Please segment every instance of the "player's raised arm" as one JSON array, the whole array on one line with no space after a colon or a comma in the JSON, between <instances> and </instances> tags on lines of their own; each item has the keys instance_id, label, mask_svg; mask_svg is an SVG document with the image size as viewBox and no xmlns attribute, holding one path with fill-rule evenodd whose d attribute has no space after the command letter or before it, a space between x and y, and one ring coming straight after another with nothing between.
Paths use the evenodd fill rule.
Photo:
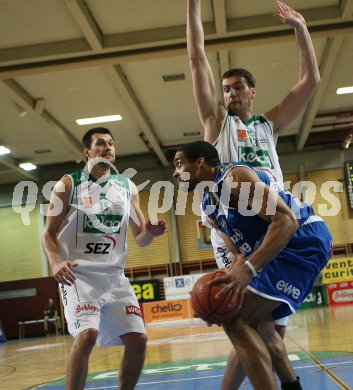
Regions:
<instances>
[{"instance_id":1,"label":"player's raised arm","mask_svg":"<svg viewBox=\"0 0 353 390\"><path fill-rule=\"evenodd\" d=\"M216 88L211 68L206 56L204 45L204 32L201 17L201 0L187 0L187 48L192 77L194 97L196 102L200 118L205 130L204 140L211 143L215 141L219 134L224 112L224 108L218 97Z\"/></svg>"},{"instance_id":2,"label":"player's raised arm","mask_svg":"<svg viewBox=\"0 0 353 390\"><path fill-rule=\"evenodd\" d=\"M287 95L280 104L265 113L268 118L273 121L275 132L279 132L287 127L305 108L320 82L320 75L311 38L303 16L281 1L277 0L276 5L278 12L275 16L283 23L285 23L294 28L299 54L299 79Z\"/></svg>"}]
</instances>

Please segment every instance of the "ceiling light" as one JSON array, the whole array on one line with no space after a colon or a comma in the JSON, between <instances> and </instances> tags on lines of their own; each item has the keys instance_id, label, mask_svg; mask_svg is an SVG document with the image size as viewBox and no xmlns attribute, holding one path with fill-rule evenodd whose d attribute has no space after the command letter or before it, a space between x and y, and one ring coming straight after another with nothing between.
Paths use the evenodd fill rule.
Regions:
<instances>
[{"instance_id":1,"label":"ceiling light","mask_svg":"<svg viewBox=\"0 0 353 390\"><path fill-rule=\"evenodd\" d=\"M27 171L33 170L37 168L36 165L35 165L31 163L22 163L18 165L20 166L19 167Z\"/></svg>"},{"instance_id":2,"label":"ceiling light","mask_svg":"<svg viewBox=\"0 0 353 390\"><path fill-rule=\"evenodd\" d=\"M88 118L78 119L77 118L76 123L79 125L84 125L100 123L116 121L122 120L122 116L120 115L107 115L109 116L104 116Z\"/></svg>"},{"instance_id":3,"label":"ceiling light","mask_svg":"<svg viewBox=\"0 0 353 390\"><path fill-rule=\"evenodd\" d=\"M8 148L4 146L0 146L0 155L3 155L7 154L11 152L9 148L8 150Z\"/></svg>"},{"instance_id":4,"label":"ceiling light","mask_svg":"<svg viewBox=\"0 0 353 390\"><path fill-rule=\"evenodd\" d=\"M353 86L348 86L350 87L343 87L339 88L336 90L336 94L346 94L353 93Z\"/></svg>"}]
</instances>

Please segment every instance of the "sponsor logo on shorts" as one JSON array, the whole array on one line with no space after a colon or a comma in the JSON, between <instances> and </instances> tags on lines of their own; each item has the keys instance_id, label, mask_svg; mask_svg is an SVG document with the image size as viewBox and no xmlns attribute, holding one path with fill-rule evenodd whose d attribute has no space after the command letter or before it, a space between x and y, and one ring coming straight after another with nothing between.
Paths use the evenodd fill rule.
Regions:
<instances>
[{"instance_id":1,"label":"sponsor logo on shorts","mask_svg":"<svg viewBox=\"0 0 353 390\"><path fill-rule=\"evenodd\" d=\"M130 305L125 307L126 313L126 314L130 315L134 315L142 317L142 315L141 311L139 307L132 305Z\"/></svg>"},{"instance_id":2,"label":"sponsor logo on shorts","mask_svg":"<svg viewBox=\"0 0 353 390\"><path fill-rule=\"evenodd\" d=\"M299 298L301 293L300 289L299 289L291 284L288 283L283 280L279 280L276 285L276 289L283 292L285 294L292 297L293 299L297 299Z\"/></svg>"},{"instance_id":3,"label":"sponsor logo on shorts","mask_svg":"<svg viewBox=\"0 0 353 390\"><path fill-rule=\"evenodd\" d=\"M65 307L67 306L67 290L66 290L64 285L62 284L61 283L60 287L62 295L62 300Z\"/></svg>"},{"instance_id":4,"label":"sponsor logo on shorts","mask_svg":"<svg viewBox=\"0 0 353 390\"><path fill-rule=\"evenodd\" d=\"M100 311L99 307L94 304L90 303L81 303L83 302L76 304L74 311L75 316L78 317L85 315L97 315Z\"/></svg>"}]
</instances>

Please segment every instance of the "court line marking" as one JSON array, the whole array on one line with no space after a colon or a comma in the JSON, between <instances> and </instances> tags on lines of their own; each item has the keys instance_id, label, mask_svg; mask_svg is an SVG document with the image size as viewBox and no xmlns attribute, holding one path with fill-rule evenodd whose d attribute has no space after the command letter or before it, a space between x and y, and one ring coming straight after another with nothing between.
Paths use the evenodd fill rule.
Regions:
<instances>
[{"instance_id":1,"label":"court line marking","mask_svg":"<svg viewBox=\"0 0 353 390\"><path fill-rule=\"evenodd\" d=\"M136 387L141 386L153 385L161 383L182 382L193 381L201 379L219 378L224 376L223 372L221 375L216 375L202 376L191 378L183 378L167 380L162 380L158 381L148 382L137 383ZM116 389L116 383L114 378L114 384L112 385L96 387L85 387L85 389L90 390L114 389ZM308 366L296 366L295 369L300 370L298 369L314 368L319 366L320 367L324 365L319 362L319 364L315 363ZM336 366L346 364L352 364L352 360L334 363L328 363ZM320 370L330 376L328 371L329 369L327 366ZM45 389L45 387L31 387L30 390L39 389ZM332 379L341 386L348 386L344 383L342 385L337 382L332 378ZM351 387L342 387L346 390L351 390ZM339 382L341 380L338 378ZM88 385L90 383L85 383Z\"/></svg>"},{"instance_id":2,"label":"court line marking","mask_svg":"<svg viewBox=\"0 0 353 390\"><path fill-rule=\"evenodd\" d=\"M287 337L303 351L316 366L320 368L320 370L326 374L343 389L346 390L351 390L351 387L349 386L334 373L333 373L329 367L326 367L326 365L322 363L309 352L307 351L298 344L294 339L287 335ZM330 365L337 365L334 363ZM351 361L349 362L344 362L347 363L351 363Z\"/></svg>"}]
</instances>

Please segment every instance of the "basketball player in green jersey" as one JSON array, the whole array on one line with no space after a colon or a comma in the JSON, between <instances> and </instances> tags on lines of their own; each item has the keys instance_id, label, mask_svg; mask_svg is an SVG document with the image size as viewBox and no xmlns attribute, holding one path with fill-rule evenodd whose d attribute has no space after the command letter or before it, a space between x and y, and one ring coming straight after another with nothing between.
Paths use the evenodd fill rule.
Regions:
<instances>
[{"instance_id":1,"label":"basketball player in green jersey","mask_svg":"<svg viewBox=\"0 0 353 390\"><path fill-rule=\"evenodd\" d=\"M229 70L222 76L223 102L219 99L211 68L206 56L204 46L204 35L201 17L201 0L188 0L187 19L187 44L193 83L194 95L200 118L205 130L204 140L214 145L218 151L222 163L229 161L243 162L265 171L281 186L283 186L283 178L275 146L278 135L285 128L303 111L320 82L320 76L312 43L304 18L299 13L280 1L275 2L278 12L275 16L282 22L294 28L299 54L299 79L282 101L276 106L271 108L262 115L254 116L253 111L253 103L256 96L255 80L249 71L239 68ZM245 375L234 351L229 358L222 386L222 390L234 389L239 387ZM213 248L227 249L220 235L213 228L211 234ZM284 335L283 327L280 334Z\"/></svg>"},{"instance_id":2,"label":"basketball player in green jersey","mask_svg":"<svg viewBox=\"0 0 353 390\"><path fill-rule=\"evenodd\" d=\"M59 284L69 332L75 339L67 362L66 390L83 390L87 375L89 356L97 340L98 346L125 345L125 350L119 372L119 390L134 390L144 363L147 337L139 305L130 283L124 275L127 250L127 227L130 226L135 242L142 247L148 245L155 237L163 234L166 230L166 225L162 220L152 226L150 221L146 222L140 208L138 191L135 185L129 178L114 172L115 151L114 140L109 130L104 128L95 128L87 132L83 138L84 153L88 160L84 170L65 175L53 190L49 206L49 210L43 235L43 246L54 276Z\"/></svg>"}]
</instances>

